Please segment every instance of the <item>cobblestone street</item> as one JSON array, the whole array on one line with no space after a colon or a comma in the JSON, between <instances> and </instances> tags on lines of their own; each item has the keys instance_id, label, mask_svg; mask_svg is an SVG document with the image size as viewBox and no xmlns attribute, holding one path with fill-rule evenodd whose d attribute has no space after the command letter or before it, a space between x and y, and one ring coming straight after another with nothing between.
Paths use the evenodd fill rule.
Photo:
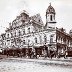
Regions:
<instances>
[{"instance_id":1,"label":"cobblestone street","mask_svg":"<svg viewBox=\"0 0 72 72\"><path fill-rule=\"evenodd\" d=\"M45 65L46 64L33 62L23 60L15 59L12 60L8 59L4 60L6 59L4 59L0 61L0 72L72 72L72 70L71 66L64 66L54 65L50 64L52 65L49 64Z\"/></svg>"}]
</instances>

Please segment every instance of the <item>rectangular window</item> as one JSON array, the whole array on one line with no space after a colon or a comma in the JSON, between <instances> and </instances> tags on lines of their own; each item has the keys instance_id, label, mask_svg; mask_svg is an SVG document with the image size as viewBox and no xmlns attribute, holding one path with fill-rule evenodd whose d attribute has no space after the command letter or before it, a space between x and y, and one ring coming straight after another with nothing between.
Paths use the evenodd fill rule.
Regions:
<instances>
[{"instance_id":1,"label":"rectangular window","mask_svg":"<svg viewBox=\"0 0 72 72\"><path fill-rule=\"evenodd\" d=\"M50 43L54 42L53 41L53 38L50 38Z\"/></svg>"},{"instance_id":2,"label":"rectangular window","mask_svg":"<svg viewBox=\"0 0 72 72\"><path fill-rule=\"evenodd\" d=\"M50 43L53 43L53 36L51 34L50 39Z\"/></svg>"},{"instance_id":3,"label":"rectangular window","mask_svg":"<svg viewBox=\"0 0 72 72\"><path fill-rule=\"evenodd\" d=\"M9 38L9 34L7 34L7 38Z\"/></svg>"},{"instance_id":4,"label":"rectangular window","mask_svg":"<svg viewBox=\"0 0 72 72\"><path fill-rule=\"evenodd\" d=\"M19 37L21 34L20 29L19 31Z\"/></svg>"},{"instance_id":5,"label":"rectangular window","mask_svg":"<svg viewBox=\"0 0 72 72\"><path fill-rule=\"evenodd\" d=\"M16 31L15 33L15 38L16 36Z\"/></svg>"},{"instance_id":6,"label":"rectangular window","mask_svg":"<svg viewBox=\"0 0 72 72\"><path fill-rule=\"evenodd\" d=\"M11 32L11 37L12 39L13 35Z\"/></svg>"},{"instance_id":7,"label":"rectangular window","mask_svg":"<svg viewBox=\"0 0 72 72\"><path fill-rule=\"evenodd\" d=\"M35 43L37 43L37 38L35 38Z\"/></svg>"},{"instance_id":8,"label":"rectangular window","mask_svg":"<svg viewBox=\"0 0 72 72\"><path fill-rule=\"evenodd\" d=\"M50 19L52 22L52 15L50 15Z\"/></svg>"},{"instance_id":9,"label":"rectangular window","mask_svg":"<svg viewBox=\"0 0 72 72\"><path fill-rule=\"evenodd\" d=\"M23 40L23 44L25 44L25 40Z\"/></svg>"},{"instance_id":10,"label":"rectangular window","mask_svg":"<svg viewBox=\"0 0 72 72\"><path fill-rule=\"evenodd\" d=\"M23 36L25 33L25 28L23 31Z\"/></svg>"}]
</instances>

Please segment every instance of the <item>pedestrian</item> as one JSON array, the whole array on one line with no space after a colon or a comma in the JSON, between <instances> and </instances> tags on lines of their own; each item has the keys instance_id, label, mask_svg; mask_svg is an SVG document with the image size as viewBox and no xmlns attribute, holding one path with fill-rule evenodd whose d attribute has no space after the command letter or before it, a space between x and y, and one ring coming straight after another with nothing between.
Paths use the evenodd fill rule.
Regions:
<instances>
[{"instance_id":1,"label":"pedestrian","mask_svg":"<svg viewBox=\"0 0 72 72\"><path fill-rule=\"evenodd\" d=\"M52 52L50 56L51 58L52 59L53 54Z\"/></svg>"},{"instance_id":2,"label":"pedestrian","mask_svg":"<svg viewBox=\"0 0 72 72\"><path fill-rule=\"evenodd\" d=\"M67 58L68 53L66 52L68 51L65 51L64 58Z\"/></svg>"},{"instance_id":3,"label":"pedestrian","mask_svg":"<svg viewBox=\"0 0 72 72\"><path fill-rule=\"evenodd\" d=\"M18 54L17 52L18 58L20 56L19 52Z\"/></svg>"},{"instance_id":4,"label":"pedestrian","mask_svg":"<svg viewBox=\"0 0 72 72\"><path fill-rule=\"evenodd\" d=\"M14 56L14 51L13 53L13 58Z\"/></svg>"},{"instance_id":5,"label":"pedestrian","mask_svg":"<svg viewBox=\"0 0 72 72\"><path fill-rule=\"evenodd\" d=\"M7 58L9 56L8 52L7 54Z\"/></svg>"},{"instance_id":6,"label":"pedestrian","mask_svg":"<svg viewBox=\"0 0 72 72\"><path fill-rule=\"evenodd\" d=\"M21 57L21 59L23 55L22 51L20 55Z\"/></svg>"},{"instance_id":7,"label":"pedestrian","mask_svg":"<svg viewBox=\"0 0 72 72\"><path fill-rule=\"evenodd\" d=\"M30 55L30 59L32 57L32 53L34 52L30 52L29 57Z\"/></svg>"},{"instance_id":8,"label":"pedestrian","mask_svg":"<svg viewBox=\"0 0 72 72\"><path fill-rule=\"evenodd\" d=\"M57 58L60 58L60 54L59 52Z\"/></svg>"}]
</instances>

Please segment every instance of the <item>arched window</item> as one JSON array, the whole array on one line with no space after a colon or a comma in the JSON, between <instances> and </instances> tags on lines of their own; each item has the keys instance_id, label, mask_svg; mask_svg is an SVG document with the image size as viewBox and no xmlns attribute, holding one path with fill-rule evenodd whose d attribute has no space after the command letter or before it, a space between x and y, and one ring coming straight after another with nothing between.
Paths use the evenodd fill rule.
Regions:
<instances>
[{"instance_id":1,"label":"arched window","mask_svg":"<svg viewBox=\"0 0 72 72\"><path fill-rule=\"evenodd\" d=\"M25 40L23 40L23 44L25 44Z\"/></svg>"},{"instance_id":2,"label":"arched window","mask_svg":"<svg viewBox=\"0 0 72 72\"><path fill-rule=\"evenodd\" d=\"M28 33L30 33L30 28L28 28Z\"/></svg>"},{"instance_id":3,"label":"arched window","mask_svg":"<svg viewBox=\"0 0 72 72\"><path fill-rule=\"evenodd\" d=\"M35 43L37 43L37 38L35 38Z\"/></svg>"},{"instance_id":4,"label":"arched window","mask_svg":"<svg viewBox=\"0 0 72 72\"><path fill-rule=\"evenodd\" d=\"M40 23L40 18L39 21Z\"/></svg>"},{"instance_id":5,"label":"arched window","mask_svg":"<svg viewBox=\"0 0 72 72\"><path fill-rule=\"evenodd\" d=\"M52 15L50 15L50 19L52 22Z\"/></svg>"},{"instance_id":6,"label":"arched window","mask_svg":"<svg viewBox=\"0 0 72 72\"><path fill-rule=\"evenodd\" d=\"M7 34L8 39L9 38L9 34Z\"/></svg>"},{"instance_id":7,"label":"arched window","mask_svg":"<svg viewBox=\"0 0 72 72\"><path fill-rule=\"evenodd\" d=\"M51 35L50 38L50 43L53 43L53 35Z\"/></svg>"},{"instance_id":8,"label":"arched window","mask_svg":"<svg viewBox=\"0 0 72 72\"><path fill-rule=\"evenodd\" d=\"M23 31L23 36L25 33L25 28Z\"/></svg>"}]
</instances>

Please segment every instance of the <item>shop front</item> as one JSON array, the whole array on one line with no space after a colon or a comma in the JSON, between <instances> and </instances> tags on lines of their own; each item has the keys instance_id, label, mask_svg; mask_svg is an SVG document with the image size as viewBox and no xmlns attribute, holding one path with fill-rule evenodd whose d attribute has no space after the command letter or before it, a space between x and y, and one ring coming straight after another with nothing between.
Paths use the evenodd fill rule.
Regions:
<instances>
[{"instance_id":1,"label":"shop front","mask_svg":"<svg viewBox=\"0 0 72 72\"><path fill-rule=\"evenodd\" d=\"M65 53L67 46L64 44L57 43L57 53L61 56L65 56Z\"/></svg>"}]
</instances>

